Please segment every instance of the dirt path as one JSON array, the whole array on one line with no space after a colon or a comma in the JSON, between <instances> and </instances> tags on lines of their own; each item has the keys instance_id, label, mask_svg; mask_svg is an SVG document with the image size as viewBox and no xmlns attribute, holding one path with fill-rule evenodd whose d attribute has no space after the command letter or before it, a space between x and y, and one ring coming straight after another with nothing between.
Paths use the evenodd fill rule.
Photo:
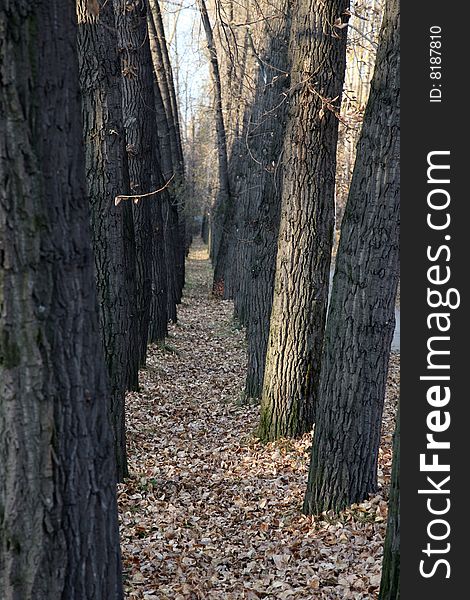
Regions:
<instances>
[{"instance_id":1,"label":"dirt path","mask_svg":"<svg viewBox=\"0 0 470 600\"><path fill-rule=\"evenodd\" d=\"M338 520L306 518L299 513L306 481L310 435L296 442L287 441L261 446L253 434L258 420L258 407L241 406L240 399L244 381L245 355L244 333L233 323L231 303L214 299L209 294L211 273L206 250L198 241L193 247L187 265L187 283L184 302L179 311L179 323L171 328L170 336L163 347L151 347L147 368L141 372L142 391L128 396L128 422L130 478L119 490L126 597L151 600L208 599L232 600L266 598L283 600L307 598L370 599L376 597L380 573L381 548L385 531L386 503L382 496L346 512ZM393 362L385 424L385 437L381 457L381 479L384 484L389 476L391 456L390 442L397 391L397 361Z\"/></svg>"}]
</instances>

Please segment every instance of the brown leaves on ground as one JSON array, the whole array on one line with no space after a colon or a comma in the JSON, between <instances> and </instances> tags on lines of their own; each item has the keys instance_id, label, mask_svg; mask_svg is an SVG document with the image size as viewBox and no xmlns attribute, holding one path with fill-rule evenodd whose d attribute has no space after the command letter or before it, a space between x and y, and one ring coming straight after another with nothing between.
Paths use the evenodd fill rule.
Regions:
<instances>
[{"instance_id":1,"label":"brown leaves on ground","mask_svg":"<svg viewBox=\"0 0 470 600\"><path fill-rule=\"evenodd\" d=\"M368 599L377 598L387 511L386 494L391 468L391 447L398 390L399 357L392 357L378 478L385 492L336 516L326 514L317 519L301 515L301 507L306 484L311 436L263 445L253 436L258 422L258 407L241 404L246 360L244 334L232 320L232 303L215 299L210 293L211 274L206 251L201 245L194 246L188 261L188 282L178 324L171 327L171 335L161 347L151 348L147 368L141 372L141 392L128 395L127 409L130 479L119 487L119 499L126 598L153 600L323 599Z\"/></svg>"}]
</instances>

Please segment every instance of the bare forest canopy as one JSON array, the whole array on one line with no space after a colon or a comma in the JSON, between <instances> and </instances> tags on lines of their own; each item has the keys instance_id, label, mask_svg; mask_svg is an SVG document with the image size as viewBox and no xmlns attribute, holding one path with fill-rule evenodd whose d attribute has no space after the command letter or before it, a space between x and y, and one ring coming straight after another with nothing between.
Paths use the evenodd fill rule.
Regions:
<instances>
[{"instance_id":1,"label":"bare forest canopy","mask_svg":"<svg viewBox=\"0 0 470 600\"><path fill-rule=\"evenodd\" d=\"M311 599L398 600L400 575L398 353L399 213L399 49L400 15L398 0L139 0L17 0L0 3L0 600Z\"/></svg>"},{"instance_id":2,"label":"bare forest canopy","mask_svg":"<svg viewBox=\"0 0 470 600\"><path fill-rule=\"evenodd\" d=\"M194 217L209 211L217 188L217 173L214 167L217 156L213 110L214 99L213 84L210 74L206 39L195 0L163 1L168 30L172 32L169 37L174 68L178 72L177 81L180 108L183 119L186 154L193 167L195 192L193 197L196 207L190 209ZM279 20L275 2L262 3L251 0L237 2L214 2L210 0L207 4L214 28L214 37L218 48L229 148L240 129L244 111L252 103L256 88L257 69L271 80L266 80L267 87L280 74L277 70L268 75L269 63L263 65L261 56L266 35L266 23L272 24ZM336 227L338 234L354 165L356 146L369 93L385 0L367 0L351 3L348 30L347 62L341 107L335 106L341 116L340 121L336 183ZM249 145L250 133L245 132L245 152L252 152ZM256 136L256 124L252 123L250 128ZM258 159L252 155L255 164Z\"/></svg>"}]
</instances>

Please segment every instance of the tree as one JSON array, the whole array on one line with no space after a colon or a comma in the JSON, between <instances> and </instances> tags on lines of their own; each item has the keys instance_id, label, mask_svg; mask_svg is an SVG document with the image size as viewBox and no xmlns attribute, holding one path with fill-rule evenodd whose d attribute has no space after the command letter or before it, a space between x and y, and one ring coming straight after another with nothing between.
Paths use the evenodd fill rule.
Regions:
<instances>
[{"instance_id":1,"label":"tree","mask_svg":"<svg viewBox=\"0 0 470 600\"><path fill-rule=\"evenodd\" d=\"M349 91L342 102L341 111L344 121L340 123L339 128L335 198L336 209L335 238L339 240L342 219L347 201L355 160L357 143L360 135L364 113L367 103L376 57L378 38L383 18L384 0L367 0L354 6L353 26L348 28L347 64L344 87Z\"/></svg>"},{"instance_id":2,"label":"tree","mask_svg":"<svg viewBox=\"0 0 470 600\"><path fill-rule=\"evenodd\" d=\"M338 122L335 105L341 96L345 67L346 34L344 30L334 28L337 19L346 19L347 0L328 0L324 2L310 0L306 2L297 2L293 11L290 44L291 84L288 119L283 151L283 183L280 225L273 302L261 404L261 420L259 434L264 441L286 436L297 436L309 430L312 425L320 368L320 359L327 303L330 260L334 223L334 192Z\"/></svg>"},{"instance_id":3,"label":"tree","mask_svg":"<svg viewBox=\"0 0 470 600\"><path fill-rule=\"evenodd\" d=\"M90 202L94 253L102 338L111 389L111 413L116 445L117 476L120 482L127 475L124 395L127 388L137 388L139 363L137 351L138 345L135 306L135 252L133 234L132 205L126 201L115 206L115 198L121 194L129 194L129 184L120 92L120 65L117 53L117 38L114 27L115 19L112 2L102 5L98 17L89 12L87 0L77 0L77 12L79 21L78 38L80 85L82 97L87 183Z\"/></svg>"},{"instance_id":4,"label":"tree","mask_svg":"<svg viewBox=\"0 0 470 600\"><path fill-rule=\"evenodd\" d=\"M137 0L130 4L124 0L114 0L122 76L122 102L129 170L131 195L136 195L133 205L136 251L137 291L137 304L140 342L139 359L141 364L145 364L150 330L152 325L152 338L162 339L167 332L167 275L165 261L161 202L156 192L161 186L162 178L157 157L158 143L156 129L153 71L147 27L147 0Z\"/></svg>"},{"instance_id":5,"label":"tree","mask_svg":"<svg viewBox=\"0 0 470 600\"><path fill-rule=\"evenodd\" d=\"M221 275L224 271L224 266L228 248L228 241L223 229L227 211L233 211L233 206L230 193L230 188L226 132L223 113L222 88L217 51L205 0L197 0L206 37L210 61L211 71L214 87L214 107L217 141L219 176L219 188L213 212L211 248L211 254L214 265L214 289L222 283Z\"/></svg>"},{"instance_id":6,"label":"tree","mask_svg":"<svg viewBox=\"0 0 470 600\"><path fill-rule=\"evenodd\" d=\"M232 262L239 265L238 293L234 296L237 315L247 326L248 357L245 395L249 398L257 398L261 396L267 349L274 284L282 191L283 167L282 154L287 118L289 83L289 64L288 43L291 23L290 2L285 0L268 3L273 18L264 23L265 30L262 35L263 47L257 49L258 81L253 106L249 108L249 117L246 121L246 130L242 134L243 144L239 151L246 157L245 167L248 172L244 182L245 189L240 195L240 210L244 211L238 233L241 240L238 253Z\"/></svg>"},{"instance_id":7,"label":"tree","mask_svg":"<svg viewBox=\"0 0 470 600\"><path fill-rule=\"evenodd\" d=\"M399 117L399 0L388 0L383 21L375 70L357 153L356 163L344 217L331 298L323 355L319 398L307 491L303 510L309 515L331 509L338 511L352 503L362 501L377 489L377 465L383 407L390 350L395 324L394 308L399 272L399 148L400 140Z\"/></svg>"},{"instance_id":8,"label":"tree","mask_svg":"<svg viewBox=\"0 0 470 600\"><path fill-rule=\"evenodd\" d=\"M74 3L53 0L32 2L21 0L0 5L0 81L0 388L0 591L3 600L119 600L123 597L121 575L112 430L110 426L105 364L100 341L86 186L76 46L77 27Z\"/></svg>"},{"instance_id":9,"label":"tree","mask_svg":"<svg viewBox=\"0 0 470 600\"><path fill-rule=\"evenodd\" d=\"M253 86L247 85L249 79L255 76L255 64L253 60L249 60L250 40L249 26L244 24L251 21L250 16L253 7L249 3L245 6L232 0L224 2L218 0L213 4L215 10L214 33L222 90L221 103L226 131L226 141L228 157L229 198L224 205L217 202L214 206L212 228L216 242L220 238L217 255L213 257L214 267L214 289L221 293L225 299L236 299L243 265L239 261L242 232L242 209L245 184L251 173L251 164L245 148L245 132L246 121L253 98ZM237 318L242 322L242 316L235 307Z\"/></svg>"},{"instance_id":10,"label":"tree","mask_svg":"<svg viewBox=\"0 0 470 600\"><path fill-rule=\"evenodd\" d=\"M172 150L172 155L176 164L175 169L179 176L183 178L184 166L184 161L180 127L178 106L172 68L168 51L164 26L161 11L159 0L149 0L149 28L154 41L154 49L153 54L155 71L163 103L166 113L169 130L169 137Z\"/></svg>"},{"instance_id":11,"label":"tree","mask_svg":"<svg viewBox=\"0 0 470 600\"><path fill-rule=\"evenodd\" d=\"M184 280L184 221L182 195L181 191L184 184L184 164L177 106L171 64L169 59L164 28L159 3L155 0L149 0L148 25L150 45L155 75L155 95L157 126L160 154L160 164L165 185L172 183L162 194L162 204L167 272L168 319L174 323L177 319L176 305L181 301Z\"/></svg>"},{"instance_id":12,"label":"tree","mask_svg":"<svg viewBox=\"0 0 470 600\"><path fill-rule=\"evenodd\" d=\"M388 510L388 517L387 532L384 547L384 552L382 570L382 578L379 596L379 600L398 600L400 596L400 486L399 481L400 459L400 416L398 411L394 441L392 473L391 487Z\"/></svg>"}]
</instances>

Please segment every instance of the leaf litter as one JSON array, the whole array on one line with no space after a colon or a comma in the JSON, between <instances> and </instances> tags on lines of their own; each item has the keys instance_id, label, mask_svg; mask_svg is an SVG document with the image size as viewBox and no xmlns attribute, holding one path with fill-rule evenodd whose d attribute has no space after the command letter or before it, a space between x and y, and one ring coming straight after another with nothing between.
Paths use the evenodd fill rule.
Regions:
<instances>
[{"instance_id":1,"label":"leaf litter","mask_svg":"<svg viewBox=\"0 0 470 600\"><path fill-rule=\"evenodd\" d=\"M255 436L259 416L258 407L242 403L246 358L244 333L233 320L233 303L215 298L210 292L211 270L205 246L196 241L187 260L187 285L177 324L170 327L170 334L164 344L151 346L147 367L141 371L141 391L127 394L127 429L130 478L118 486L125 593L127 599L163 600L354 599L378 598L392 456L392 444L399 385L399 355L392 355L389 376L379 460L379 494L360 504L353 505L338 516L328 513L315 517L302 516L301 509L307 479L311 433L298 440L283 440L263 446Z\"/></svg>"}]
</instances>

